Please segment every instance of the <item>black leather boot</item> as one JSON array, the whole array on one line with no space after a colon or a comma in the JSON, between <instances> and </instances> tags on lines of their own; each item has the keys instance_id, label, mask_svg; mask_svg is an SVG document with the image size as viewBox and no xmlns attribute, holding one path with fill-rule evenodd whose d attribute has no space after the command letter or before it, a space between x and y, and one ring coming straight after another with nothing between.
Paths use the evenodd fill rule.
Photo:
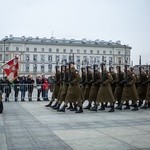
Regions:
<instances>
[{"instance_id":1,"label":"black leather boot","mask_svg":"<svg viewBox=\"0 0 150 150\"><path fill-rule=\"evenodd\" d=\"M50 101L50 103L44 106L47 107L51 107L52 103L52 101Z\"/></svg>"},{"instance_id":2,"label":"black leather boot","mask_svg":"<svg viewBox=\"0 0 150 150\"><path fill-rule=\"evenodd\" d=\"M144 105L139 108L141 109L147 109L148 108L147 104L144 104Z\"/></svg>"},{"instance_id":3,"label":"black leather boot","mask_svg":"<svg viewBox=\"0 0 150 150\"><path fill-rule=\"evenodd\" d=\"M129 103L126 103L126 107L123 109L130 109Z\"/></svg>"},{"instance_id":4,"label":"black leather boot","mask_svg":"<svg viewBox=\"0 0 150 150\"><path fill-rule=\"evenodd\" d=\"M59 112L65 112L65 110L66 106L64 104L62 108L57 110Z\"/></svg>"},{"instance_id":5,"label":"black leather boot","mask_svg":"<svg viewBox=\"0 0 150 150\"><path fill-rule=\"evenodd\" d=\"M73 105L71 109L70 107L70 111L77 111L77 106L75 104L73 108Z\"/></svg>"},{"instance_id":6,"label":"black leather boot","mask_svg":"<svg viewBox=\"0 0 150 150\"><path fill-rule=\"evenodd\" d=\"M116 109L121 110L122 110L122 104L120 102L120 105L116 107Z\"/></svg>"},{"instance_id":7,"label":"black leather boot","mask_svg":"<svg viewBox=\"0 0 150 150\"><path fill-rule=\"evenodd\" d=\"M101 103L101 108L98 110L105 110L105 106L104 103Z\"/></svg>"},{"instance_id":8,"label":"black leather boot","mask_svg":"<svg viewBox=\"0 0 150 150\"><path fill-rule=\"evenodd\" d=\"M136 103L134 107L132 110L133 111L137 111L138 109L138 107Z\"/></svg>"},{"instance_id":9,"label":"black leather boot","mask_svg":"<svg viewBox=\"0 0 150 150\"><path fill-rule=\"evenodd\" d=\"M3 111L3 103L4 102L0 101L0 115Z\"/></svg>"},{"instance_id":10,"label":"black leather boot","mask_svg":"<svg viewBox=\"0 0 150 150\"><path fill-rule=\"evenodd\" d=\"M97 111L97 105L96 104L89 110L93 111Z\"/></svg>"},{"instance_id":11,"label":"black leather boot","mask_svg":"<svg viewBox=\"0 0 150 150\"><path fill-rule=\"evenodd\" d=\"M112 105L110 110L107 112L114 112L115 111L114 106L115 105Z\"/></svg>"},{"instance_id":12,"label":"black leather boot","mask_svg":"<svg viewBox=\"0 0 150 150\"><path fill-rule=\"evenodd\" d=\"M56 107L52 108L55 110L59 110L61 104L59 102Z\"/></svg>"},{"instance_id":13,"label":"black leather boot","mask_svg":"<svg viewBox=\"0 0 150 150\"><path fill-rule=\"evenodd\" d=\"M80 109L75 112L76 113L83 113L83 111L82 106L78 108Z\"/></svg>"},{"instance_id":14,"label":"black leather boot","mask_svg":"<svg viewBox=\"0 0 150 150\"><path fill-rule=\"evenodd\" d=\"M58 103L57 101L53 106L51 106L52 109L56 107Z\"/></svg>"}]
</instances>

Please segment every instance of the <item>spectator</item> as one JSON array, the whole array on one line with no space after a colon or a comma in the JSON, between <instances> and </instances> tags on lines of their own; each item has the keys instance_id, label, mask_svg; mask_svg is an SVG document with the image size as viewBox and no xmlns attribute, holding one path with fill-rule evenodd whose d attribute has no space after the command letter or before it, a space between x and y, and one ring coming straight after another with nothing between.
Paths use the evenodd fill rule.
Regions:
<instances>
[{"instance_id":1,"label":"spectator","mask_svg":"<svg viewBox=\"0 0 150 150\"><path fill-rule=\"evenodd\" d=\"M42 86L41 88L42 84L42 80L40 76L41 75L37 75L36 79L37 91L37 101L42 101L40 99L40 95L42 90Z\"/></svg>"},{"instance_id":2,"label":"spectator","mask_svg":"<svg viewBox=\"0 0 150 150\"><path fill-rule=\"evenodd\" d=\"M43 94L44 98L43 100L45 101L48 101L48 94L49 84L47 79L43 79L45 80L42 82L44 82L42 86L43 92L44 96Z\"/></svg>"},{"instance_id":3,"label":"spectator","mask_svg":"<svg viewBox=\"0 0 150 150\"><path fill-rule=\"evenodd\" d=\"M20 85L21 97L21 101L25 101L25 93L27 90L27 84L26 77L24 76L22 76L20 80Z\"/></svg>"},{"instance_id":4,"label":"spectator","mask_svg":"<svg viewBox=\"0 0 150 150\"><path fill-rule=\"evenodd\" d=\"M19 86L19 78L16 78L13 83L14 83L14 87L15 95L15 101L18 101L18 96L20 84Z\"/></svg>"}]
</instances>

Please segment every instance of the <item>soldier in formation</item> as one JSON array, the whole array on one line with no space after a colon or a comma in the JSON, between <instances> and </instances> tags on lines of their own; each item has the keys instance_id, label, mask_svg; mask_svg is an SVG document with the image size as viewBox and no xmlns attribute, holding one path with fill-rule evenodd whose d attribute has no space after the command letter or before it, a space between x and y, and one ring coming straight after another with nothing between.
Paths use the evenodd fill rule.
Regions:
<instances>
[{"instance_id":1,"label":"soldier in formation","mask_svg":"<svg viewBox=\"0 0 150 150\"><path fill-rule=\"evenodd\" d=\"M132 111L137 111L139 108L146 109L150 107L150 71L144 71L144 68L141 67L138 75L134 73L134 69L125 64L124 71L122 71L120 65L115 68L111 66L108 71L105 63L101 63L101 73L98 69L98 65L94 64L93 66L82 66L81 71L81 76L74 66L74 62L71 62L67 65L61 65L61 71L59 71L59 78L58 75L58 71L56 74L57 81L55 85L54 90L52 97L52 101L45 107L51 107L59 112L65 112L67 107L70 111L74 111L77 113L81 113L83 112L83 106L86 100L88 104L84 109L87 109L91 111L97 111L99 106L100 106L99 110L104 110L108 107L110 107L109 112L114 112L115 110L129 109L133 107ZM51 106L54 101L55 101L55 105ZM57 92L55 94L55 88L57 88ZM63 102L65 105L61 106ZM125 105L125 107L122 106ZM115 71L116 68L116 73Z\"/></svg>"}]
</instances>

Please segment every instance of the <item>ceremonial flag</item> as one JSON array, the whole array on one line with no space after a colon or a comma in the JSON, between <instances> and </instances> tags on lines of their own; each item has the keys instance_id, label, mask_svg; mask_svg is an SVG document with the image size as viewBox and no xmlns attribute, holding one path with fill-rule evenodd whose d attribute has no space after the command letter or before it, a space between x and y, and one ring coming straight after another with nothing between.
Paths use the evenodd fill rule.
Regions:
<instances>
[{"instance_id":1,"label":"ceremonial flag","mask_svg":"<svg viewBox=\"0 0 150 150\"><path fill-rule=\"evenodd\" d=\"M12 82L18 75L19 65L18 61L18 58L19 57L15 56L16 57L10 60L2 66L4 72L10 82Z\"/></svg>"}]
</instances>

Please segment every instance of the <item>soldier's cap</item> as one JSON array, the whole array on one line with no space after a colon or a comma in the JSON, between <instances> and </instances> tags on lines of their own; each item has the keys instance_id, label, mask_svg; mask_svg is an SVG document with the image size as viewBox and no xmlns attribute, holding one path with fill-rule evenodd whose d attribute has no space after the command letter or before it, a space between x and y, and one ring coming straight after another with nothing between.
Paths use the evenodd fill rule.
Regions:
<instances>
[{"instance_id":1,"label":"soldier's cap","mask_svg":"<svg viewBox=\"0 0 150 150\"><path fill-rule=\"evenodd\" d=\"M111 69L114 69L114 67L112 66L108 67Z\"/></svg>"},{"instance_id":2,"label":"soldier's cap","mask_svg":"<svg viewBox=\"0 0 150 150\"><path fill-rule=\"evenodd\" d=\"M94 64L93 66L98 67L98 64Z\"/></svg>"},{"instance_id":3,"label":"soldier's cap","mask_svg":"<svg viewBox=\"0 0 150 150\"><path fill-rule=\"evenodd\" d=\"M120 66L116 66L116 68L120 68Z\"/></svg>"}]
</instances>

